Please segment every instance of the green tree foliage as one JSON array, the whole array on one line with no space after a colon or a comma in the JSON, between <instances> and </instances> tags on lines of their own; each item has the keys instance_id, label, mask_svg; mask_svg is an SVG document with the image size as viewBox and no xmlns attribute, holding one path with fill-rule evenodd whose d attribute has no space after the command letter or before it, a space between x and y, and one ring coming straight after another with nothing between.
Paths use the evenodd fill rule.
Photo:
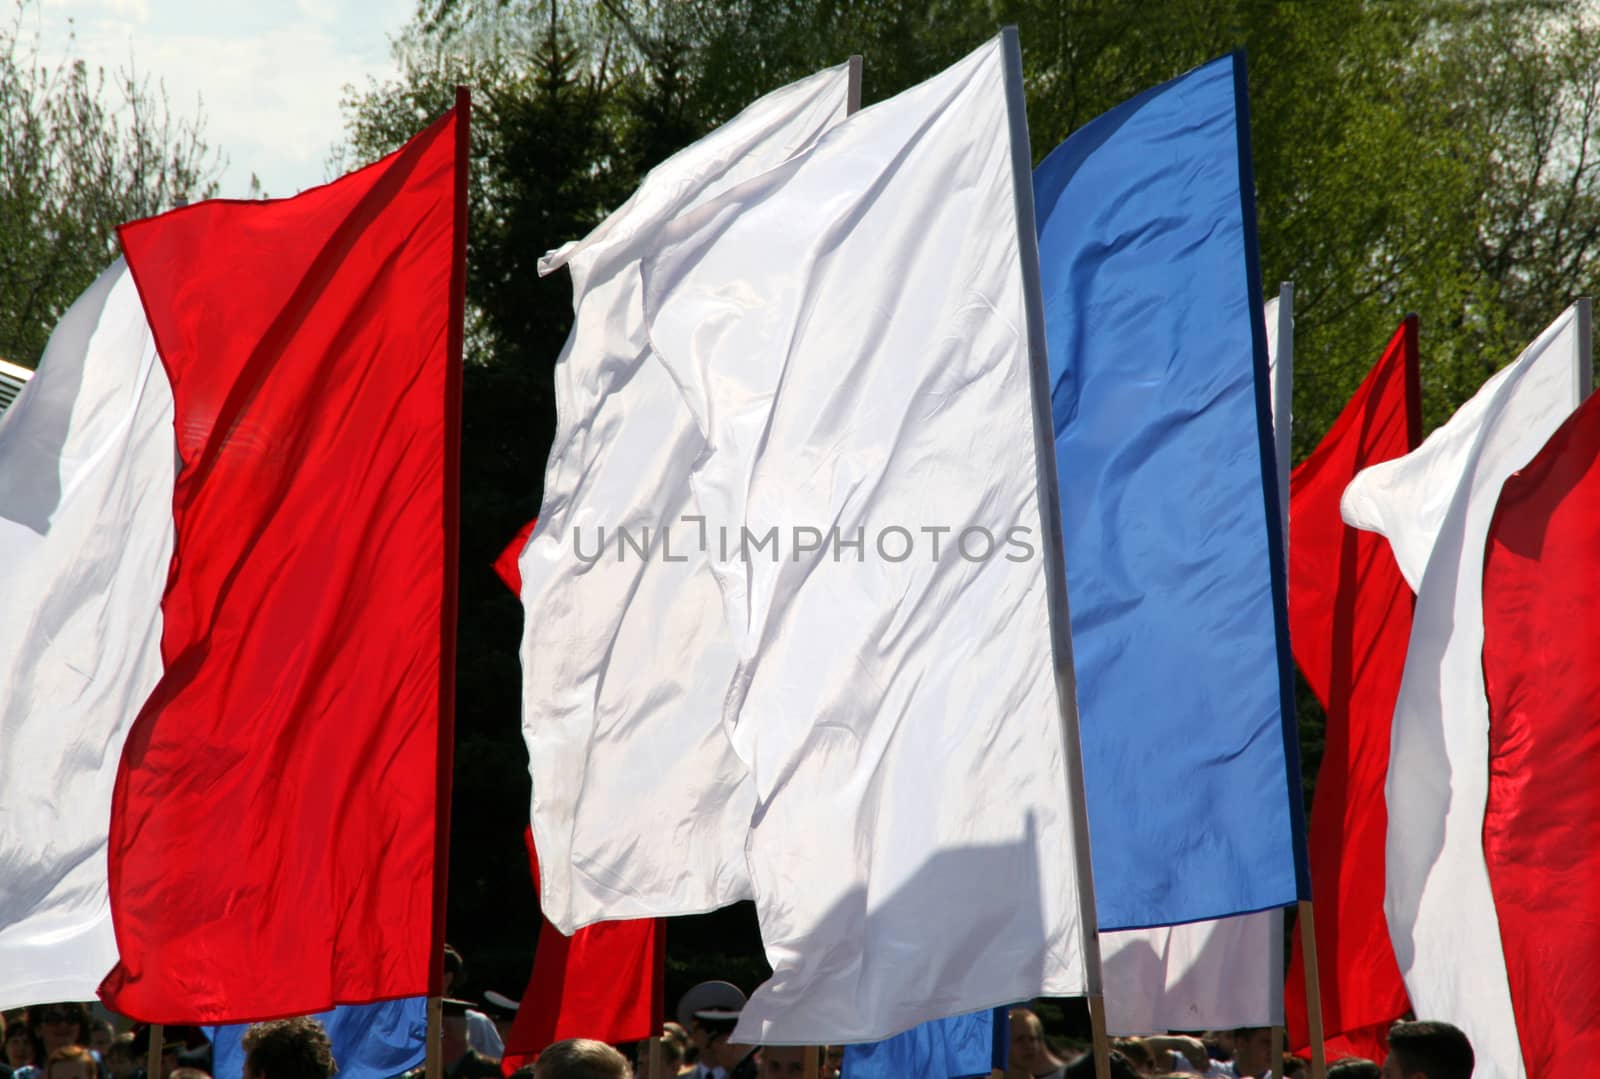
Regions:
<instances>
[{"instance_id":1,"label":"green tree foliage","mask_svg":"<svg viewBox=\"0 0 1600 1079\"><path fill-rule=\"evenodd\" d=\"M26 31L29 3L18 0L9 21L0 24L0 356L33 367L60 315L117 254L116 226L210 192L222 165L203 140L201 122L180 118L169 109L164 93L134 72L107 73L78 61L51 67L40 62L37 43Z\"/></svg>"},{"instance_id":2,"label":"green tree foliage","mask_svg":"<svg viewBox=\"0 0 1600 1079\"><path fill-rule=\"evenodd\" d=\"M466 400L460 704L452 930L508 986L526 971L527 936L507 940L505 927L526 925L532 897L515 855L528 792L518 728L517 601L489 577L487 563L536 508L552 428L551 371L572 321L566 275L538 278L539 255L585 233L626 197L650 167L766 91L858 52L866 57L864 97L870 104L935 73L1010 22L1020 25L1035 158L1096 115L1140 91L1235 48L1248 53L1255 174L1266 294L1281 280L1296 284L1295 457L1315 446L1407 311L1421 315L1426 423L1436 425L1577 295L1593 288L1600 229L1595 123L1600 100L1600 31L1584 7L1545 0L1279 3L1253 0L610 0L428 0L398 50L398 74L349 97L350 159L367 160L389 150L447 106L456 80L471 83L477 104L469 291L474 317ZM674 983L706 973L690 953L713 950L719 934L753 941L747 912L699 929L674 922ZM1300 718L1308 792L1322 746L1321 711L1302 688Z\"/></svg>"}]
</instances>

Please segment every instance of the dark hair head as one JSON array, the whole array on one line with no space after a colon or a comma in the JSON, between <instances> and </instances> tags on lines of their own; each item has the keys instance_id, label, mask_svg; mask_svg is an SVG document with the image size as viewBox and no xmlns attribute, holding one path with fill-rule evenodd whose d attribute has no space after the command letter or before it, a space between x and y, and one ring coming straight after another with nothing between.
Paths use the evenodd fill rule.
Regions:
<instances>
[{"instance_id":1,"label":"dark hair head","mask_svg":"<svg viewBox=\"0 0 1600 1079\"><path fill-rule=\"evenodd\" d=\"M446 943L444 950L443 968L445 972L453 975L464 980L465 963L459 952L450 945Z\"/></svg>"},{"instance_id":2,"label":"dark hair head","mask_svg":"<svg viewBox=\"0 0 1600 1079\"><path fill-rule=\"evenodd\" d=\"M1329 1064L1326 1075L1328 1079L1381 1079L1381 1069L1378 1064L1366 1059L1352 1057L1339 1060Z\"/></svg>"},{"instance_id":3,"label":"dark hair head","mask_svg":"<svg viewBox=\"0 0 1600 1079\"><path fill-rule=\"evenodd\" d=\"M66 1021L78 1025L80 1038L86 1038L89 1030L90 1014L88 1008L80 1002L59 1002L29 1008L30 1025L38 1032L47 1023Z\"/></svg>"},{"instance_id":4,"label":"dark hair head","mask_svg":"<svg viewBox=\"0 0 1600 1079\"><path fill-rule=\"evenodd\" d=\"M1448 1023L1433 1021L1397 1022L1390 1030L1388 1037L1390 1053L1398 1058L1400 1069L1404 1075L1424 1074L1430 1079L1470 1079L1476 1062L1470 1042L1462 1031Z\"/></svg>"},{"instance_id":5,"label":"dark hair head","mask_svg":"<svg viewBox=\"0 0 1600 1079\"><path fill-rule=\"evenodd\" d=\"M329 1079L337 1070L328 1035L321 1023L311 1017L298 1017L253 1024L248 1028L240 1044L246 1055L246 1069L260 1079Z\"/></svg>"}]
</instances>

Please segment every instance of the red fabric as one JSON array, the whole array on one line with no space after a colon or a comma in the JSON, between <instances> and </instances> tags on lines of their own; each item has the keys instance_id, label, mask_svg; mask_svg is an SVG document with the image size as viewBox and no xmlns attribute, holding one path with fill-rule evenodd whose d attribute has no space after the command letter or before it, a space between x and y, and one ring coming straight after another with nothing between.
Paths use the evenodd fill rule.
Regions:
<instances>
[{"instance_id":1,"label":"red fabric","mask_svg":"<svg viewBox=\"0 0 1600 1079\"><path fill-rule=\"evenodd\" d=\"M1340 1035L1325 1038L1324 1044L1325 1059L1330 1063L1343 1059L1352 1058L1368 1060L1381 1065L1387 1055L1387 1033L1391 1023L1386 1022L1372 1026L1346 1032ZM1310 1059L1312 1055L1309 1045L1294 1049L1294 1054L1305 1059Z\"/></svg>"},{"instance_id":2,"label":"red fabric","mask_svg":"<svg viewBox=\"0 0 1600 1079\"><path fill-rule=\"evenodd\" d=\"M1290 637L1299 668L1327 711L1326 746L1315 794L1308 835L1325 1035L1329 1038L1375 1026L1383 1030L1409 1008L1384 916L1386 806L1384 794L1392 719L1409 638L1413 597L1382 537L1344 525L1338 506L1347 483L1364 467L1408 453L1421 440L1415 319L1408 317L1320 445L1291 476L1289 572ZM1285 1011L1291 1050L1309 1045L1302 944L1297 925L1285 987Z\"/></svg>"},{"instance_id":3,"label":"red fabric","mask_svg":"<svg viewBox=\"0 0 1600 1079\"><path fill-rule=\"evenodd\" d=\"M174 496L175 550L162 607L164 676L130 731L115 789L108 846L111 905L121 959L100 990L114 1011L152 1022L232 1023L427 993L434 922L434 864L444 658L453 573L447 574L449 503L452 269L457 241L457 112L451 113L381 163L295 198L268 202L207 202L122 227L121 239L174 391L179 472Z\"/></svg>"},{"instance_id":4,"label":"red fabric","mask_svg":"<svg viewBox=\"0 0 1600 1079\"><path fill-rule=\"evenodd\" d=\"M569 939L543 917L533 971L505 1045L501 1068L506 1076L535 1059L542 1050L557 1040L580 1037L615 1043L644 1039L656 1034L664 1012L663 981L665 951L665 923L660 918L606 922L579 929ZM524 832L534 881L539 881L538 863L530 828Z\"/></svg>"},{"instance_id":5,"label":"red fabric","mask_svg":"<svg viewBox=\"0 0 1600 1079\"><path fill-rule=\"evenodd\" d=\"M1592 397L1576 411L1527 467L1507 480L1496 508L1485 554L1483 663L1490 714L1490 779L1484 826L1484 850L1499 921L1516 1021L1528 1076L1548 1076L1584 1072L1600 1050L1600 878L1600 648L1594 614L1600 607L1600 397Z\"/></svg>"},{"instance_id":6,"label":"red fabric","mask_svg":"<svg viewBox=\"0 0 1600 1079\"><path fill-rule=\"evenodd\" d=\"M524 525L493 563L493 569L510 590L520 598L521 594L521 580L518 562L520 556L537 524L537 517Z\"/></svg>"}]
</instances>

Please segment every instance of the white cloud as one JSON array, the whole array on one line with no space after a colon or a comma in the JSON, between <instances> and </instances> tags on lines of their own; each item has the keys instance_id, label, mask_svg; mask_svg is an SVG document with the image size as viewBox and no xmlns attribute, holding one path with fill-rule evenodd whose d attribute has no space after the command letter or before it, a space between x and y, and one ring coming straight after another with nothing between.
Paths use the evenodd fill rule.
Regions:
<instances>
[{"instance_id":1,"label":"white cloud","mask_svg":"<svg viewBox=\"0 0 1600 1079\"><path fill-rule=\"evenodd\" d=\"M114 71L134 64L139 73L163 84L174 110L189 114L203 101L206 139L229 157L220 194L231 197L245 196L253 172L273 196L287 195L325 181L324 161L343 133L339 102L345 85L389 72L388 38L402 28L411 10L410 0L298 0L294 5L210 3L202 0L140 0L58 0L39 11L46 59L67 55L66 18L74 19L76 39L71 54Z\"/></svg>"}]
</instances>

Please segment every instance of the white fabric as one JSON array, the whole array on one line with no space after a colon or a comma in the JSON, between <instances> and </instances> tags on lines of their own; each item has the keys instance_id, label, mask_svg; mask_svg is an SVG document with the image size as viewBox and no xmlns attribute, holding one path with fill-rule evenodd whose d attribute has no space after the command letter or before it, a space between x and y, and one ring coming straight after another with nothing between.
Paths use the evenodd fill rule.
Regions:
<instances>
[{"instance_id":1,"label":"white fabric","mask_svg":"<svg viewBox=\"0 0 1600 1079\"><path fill-rule=\"evenodd\" d=\"M1488 717L1482 669L1482 575L1487 532L1502 485L1510 474L1526 465L1578 404L1575 371L1579 350L1575 308L1567 310L1511 365L1494 376L1415 452L1358 473L1342 499L1345 521L1386 535L1408 580L1420 583L1401 689L1396 705L1386 795L1390 823L1386 855L1386 914L1399 965L1417 1015L1447 1019L1463 1029L1474 1046L1479 1079L1513 1079L1524 1074L1497 920L1481 844L1488 771Z\"/></svg>"},{"instance_id":2,"label":"white fabric","mask_svg":"<svg viewBox=\"0 0 1600 1079\"><path fill-rule=\"evenodd\" d=\"M733 1039L747 1044L815 1044L879 1039L924 1021L1041 995L1077 995L1086 987L1074 836L1047 610L1024 299L1001 44L997 39L932 80L844 121L804 154L674 223L642 270L651 342L705 434L708 449L690 474L696 504L710 522L759 536L778 529L780 554L711 552L739 662L723 710L734 745L753 777L757 804L746 847L763 939L774 974L748 1001ZM956 549L960 531L973 525L1000 537L1019 527L1034 539L1033 555L970 560ZM895 539L880 553L881 531L896 525L919 537L909 558ZM800 550L829 532L864 549ZM953 528L935 556L925 528Z\"/></svg>"},{"instance_id":3,"label":"white fabric","mask_svg":"<svg viewBox=\"0 0 1600 1079\"><path fill-rule=\"evenodd\" d=\"M1163 1033L1170 1031L1274 1026L1283 1024L1283 913L1281 909L1173 926L1099 933L1108 1033L1118 1036ZM1287 525L1288 475L1284 468L1292 423L1281 407L1279 375L1292 376L1292 354L1280 354L1281 329L1279 297L1271 298L1264 305L1275 441L1278 447L1280 491Z\"/></svg>"},{"instance_id":4,"label":"white fabric","mask_svg":"<svg viewBox=\"0 0 1600 1079\"><path fill-rule=\"evenodd\" d=\"M1108 1032L1116 1036L1153 1034L1181 1030L1229 1029L1283 1024L1282 909L1168 927L1101 932L1100 941Z\"/></svg>"},{"instance_id":5,"label":"white fabric","mask_svg":"<svg viewBox=\"0 0 1600 1079\"><path fill-rule=\"evenodd\" d=\"M0 797L0 1008L47 1001L91 999L118 957L109 914L106 852L113 787L127 730L160 676L160 602L174 542L171 509L175 470L173 400L131 276L119 260L69 309L51 338L37 374L0 423Z\"/></svg>"},{"instance_id":6,"label":"white fabric","mask_svg":"<svg viewBox=\"0 0 1600 1079\"><path fill-rule=\"evenodd\" d=\"M638 264L660 227L676 215L789 158L846 115L849 72L842 65L775 92L652 171L637 193L588 237L545 258L541 270L570 266L577 318L554 376L559 422L547 469L539 524L518 560L527 615L521 653L524 672L524 729L533 781L531 819L539 858L543 912L565 934L596 920L695 913L751 896L742 848L755 802L749 780L720 723L721 700L736 662L715 583L699 550L616 558L618 527L660 543L661 525L678 523L692 508L687 473L705 443L663 366L651 355L642 320ZM591 563L574 556L595 552L602 528L611 554Z\"/></svg>"}]
</instances>

